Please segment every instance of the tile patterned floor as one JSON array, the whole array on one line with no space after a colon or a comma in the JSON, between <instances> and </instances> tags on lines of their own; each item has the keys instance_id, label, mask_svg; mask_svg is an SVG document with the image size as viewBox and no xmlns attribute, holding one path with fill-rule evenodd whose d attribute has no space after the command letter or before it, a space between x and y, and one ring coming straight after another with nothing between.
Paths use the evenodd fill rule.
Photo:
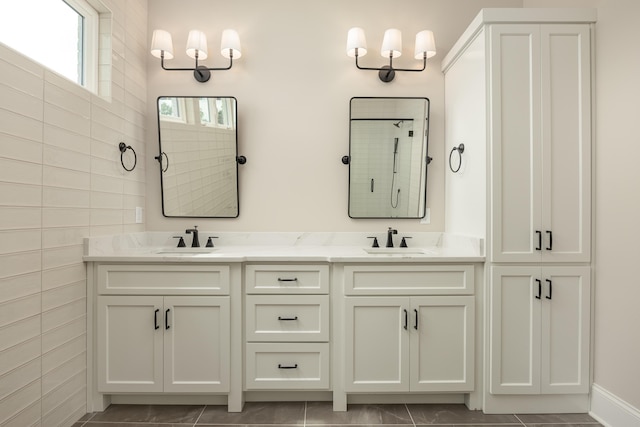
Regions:
<instances>
[{"instance_id":1,"label":"tile patterned floor","mask_svg":"<svg viewBox=\"0 0 640 427\"><path fill-rule=\"evenodd\" d=\"M463 405L451 404L441 405L429 404L422 405L412 404L368 405L350 404L347 412L333 412L331 402L299 402L269 403L247 402L242 413L227 413L226 406L182 405L112 405L103 412L87 414L72 427L185 427L208 426L231 427L318 426L349 427L378 427L382 426L405 427L423 427L430 426L469 427L489 426L502 427L516 426L537 427L596 427L600 425L587 414L511 414L497 415L485 414L480 411L470 411Z\"/></svg>"}]
</instances>

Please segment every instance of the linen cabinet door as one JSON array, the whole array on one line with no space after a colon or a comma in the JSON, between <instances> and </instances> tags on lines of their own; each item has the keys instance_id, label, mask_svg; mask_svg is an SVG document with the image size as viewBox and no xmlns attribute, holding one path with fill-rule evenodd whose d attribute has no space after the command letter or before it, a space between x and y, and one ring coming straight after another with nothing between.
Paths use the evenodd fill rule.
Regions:
<instances>
[{"instance_id":1,"label":"linen cabinet door","mask_svg":"<svg viewBox=\"0 0 640 427\"><path fill-rule=\"evenodd\" d=\"M493 267L491 272L490 305L490 393L495 394L538 394L540 390L540 317L542 292L541 267L516 266L512 267L500 266Z\"/></svg>"},{"instance_id":2,"label":"linen cabinet door","mask_svg":"<svg viewBox=\"0 0 640 427\"><path fill-rule=\"evenodd\" d=\"M230 353L230 304L229 297L177 296L175 297L165 297L163 315L164 321L164 392L220 392L229 391Z\"/></svg>"},{"instance_id":3,"label":"linen cabinet door","mask_svg":"<svg viewBox=\"0 0 640 427\"><path fill-rule=\"evenodd\" d=\"M541 26L542 97L543 147L542 177L543 181L543 223L544 241L542 255L543 262L590 262L591 206L591 89L590 66L590 35L589 26L584 24L554 24Z\"/></svg>"},{"instance_id":4,"label":"linen cabinet door","mask_svg":"<svg viewBox=\"0 0 640 427\"><path fill-rule=\"evenodd\" d=\"M345 347L346 358L345 365L345 389L349 392L393 392L409 390L409 317L410 299L406 297L346 297L345 302Z\"/></svg>"},{"instance_id":5,"label":"linen cabinet door","mask_svg":"<svg viewBox=\"0 0 640 427\"><path fill-rule=\"evenodd\" d=\"M491 60L490 90L492 103L490 115L491 119L489 132L492 139L492 161L491 176L492 194L491 253L493 262L539 262L541 258L542 220L541 146L540 87L540 25L497 24L490 26Z\"/></svg>"},{"instance_id":6,"label":"linen cabinet door","mask_svg":"<svg viewBox=\"0 0 640 427\"><path fill-rule=\"evenodd\" d=\"M545 394L561 394L588 393L589 389L590 297L590 267L543 267L544 285L542 301L542 342L541 346L542 362L541 392Z\"/></svg>"},{"instance_id":7,"label":"linen cabinet door","mask_svg":"<svg viewBox=\"0 0 640 427\"><path fill-rule=\"evenodd\" d=\"M411 391L440 391L444 392L463 391L474 391L474 296L435 296L433 297L413 297L410 316L411 342Z\"/></svg>"},{"instance_id":8,"label":"linen cabinet door","mask_svg":"<svg viewBox=\"0 0 640 427\"><path fill-rule=\"evenodd\" d=\"M161 392L163 388L162 375L163 353L162 347L164 330L162 316L163 298L158 296L99 296L97 300L97 350L98 392Z\"/></svg>"}]
</instances>

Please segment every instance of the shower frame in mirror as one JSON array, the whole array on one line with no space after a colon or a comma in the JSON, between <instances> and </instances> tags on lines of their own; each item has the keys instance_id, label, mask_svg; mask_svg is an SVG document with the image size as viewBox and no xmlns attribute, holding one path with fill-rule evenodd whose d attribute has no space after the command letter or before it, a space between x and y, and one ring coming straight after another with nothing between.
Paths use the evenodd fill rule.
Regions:
<instances>
[{"instance_id":1,"label":"shower frame in mirror","mask_svg":"<svg viewBox=\"0 0 640 427\"><path fill-rule=\"evenodd\" d=\"M235 218L239 217L237 134L237 98L226 96L161 96L157 98L158 136L160 154L156 158L160 165L160 176L163 216L168 217L209 218Z\"/></svg>"},{"instance_id":2,"label":"shower frame in mirror","mask_svg":"<svg viewBox=\"0 0 640 427\"><path fill-rule=\"evenodd\" d=\"M426 211L427 181L427 171L430 158L428 154L429 112L430 102L428 98L418 97L353 97L350 101L349 134L349 189L348 212L349 217L355 219L420 219L425 217Z\"/></svg>"}]
</instances>

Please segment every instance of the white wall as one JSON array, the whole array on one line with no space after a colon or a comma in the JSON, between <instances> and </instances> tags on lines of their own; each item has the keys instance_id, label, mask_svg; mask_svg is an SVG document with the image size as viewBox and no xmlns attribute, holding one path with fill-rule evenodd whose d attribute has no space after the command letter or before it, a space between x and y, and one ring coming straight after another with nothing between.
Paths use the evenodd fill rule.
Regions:
<instances>
[{"instance_id":1,"label":"white wall","mask_svg":"<svg viewBox=\"0 0 640 427\"><path fill-rule=\"evenodd\" d=\"M210 54L206 63L219 66L226 63L217 53L222 28L235 28L239 32L243 46L243 56L230 71L213 72L212 80L205 84L197 83L189 72L170 72L161 70L158 59L148 55L149 91L148 152L158 153L155 117L155 99L161 95L229 95L238 98L239 147L249 162L240 168L240 217L232 220L170 219L162 218L158 164L149 156L147 160L147 227L151 230L182 230L195 224L206 230L275 231L334 231L383 230L390 225L402 230L428 231L444 229L444 151L443 78L439 62L481 7L521 7L522 0L407 0L397 4L381 0L333 0L311 1L289 0L237 0L232 2L217 0L155 0L149 3L149 41L154 28L169 30L174 36L175 57L172 66L192 65L183 51L188 31L195 28L207 32ZM429 171L427 205L431 210L431 225L421 225L418 220L352 220L347 215L348 168L339 161L348 151L348 129L349 99L355 96L408 96L429 97L431 102L430 154L434 159ZM433 29L439 54L429 62L424 73L398 73L394 81L386 84L379 80L376 72L357 70L353 60L345 55L347 30L354 26L365 28L370 53L362 59L361 66L380 66L385 63L378 53L385 28L397 27L403 31L404 54L394 65L416 68L412 53L415 35L421 29Z\"/></svg>"},{"instance_id":2,"label":"white wall","mask_svg":"<svg viewBox=\"0 0 640 427\"><path fill-rule=\"evenodd\" d=\"M146 54L146 0L104 0L105 5L111 10L113 39L104 52L113 63L111 101L106 101L0 44L0 216L0 426L69 426L86 413L86 277L82 241L83 236L138 231L144 226L134 224L134 208L145 204L145 176ZM118 144L121 140L133 146L139 155L138 167L131 173L123 172Z\"/></svg>"}]
</instances>

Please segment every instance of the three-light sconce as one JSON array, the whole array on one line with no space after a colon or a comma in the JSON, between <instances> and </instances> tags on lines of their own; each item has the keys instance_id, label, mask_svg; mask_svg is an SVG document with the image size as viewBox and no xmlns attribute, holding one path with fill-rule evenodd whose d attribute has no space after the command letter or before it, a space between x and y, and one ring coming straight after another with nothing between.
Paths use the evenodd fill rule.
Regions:
<instances>
[{"instance_id":1,"label":"three-light sconce","mask_svg":"<svg viewBox=\"0 0 640 427\"><path fill-rule=\"evenodd\" d=\"M397 29L389 29L385 31L381 51L381 56L389 59L389 64L379 68L363 67L359 65L358 58L364 56L367 52L367 45L364 30L358 27L354 27L349 30L347 38L347 45L346 52L349 57L355 57L356 68L363 70L372 70L379 71L378 75L381 81L385 82L389 82L393 80L397 71L420 72L425 70L427 59L433 57L436 53L435 42L433 32L428 30L421 31L417 33L415 41L414 58L423 61L422 68L416 69L397 68L393 66L393 60L401 56L402 52L402 44L401 31Z\"/></svg>"},{"instance_id":2,"label":"three-light sconce","mask_svg":"<svg viewBox=\"0 0 640 427\"><path fill-rule=\"evenodd\" d=\"M241 49L239 35L235 30L229 29L225 29L222 34L221 45L221 55L229 60L229 65L225 67L212 68L199 64L199 61L207 59L208 55L207 42L206 36L202 31L196 30L190 30L186 47L186 54L195 60L195 66L191 68L169 68L165 66L165 60L173 59L173 46L172 37L170 33L164 30L156 29L153 33L151 48L151 54L160 59L162 68L169 71L192 71L196 80L203 83L209 80L211 76L211 71L228 70L232 68L233 60L241 57Z\"/></svg>"}]
</instances>

